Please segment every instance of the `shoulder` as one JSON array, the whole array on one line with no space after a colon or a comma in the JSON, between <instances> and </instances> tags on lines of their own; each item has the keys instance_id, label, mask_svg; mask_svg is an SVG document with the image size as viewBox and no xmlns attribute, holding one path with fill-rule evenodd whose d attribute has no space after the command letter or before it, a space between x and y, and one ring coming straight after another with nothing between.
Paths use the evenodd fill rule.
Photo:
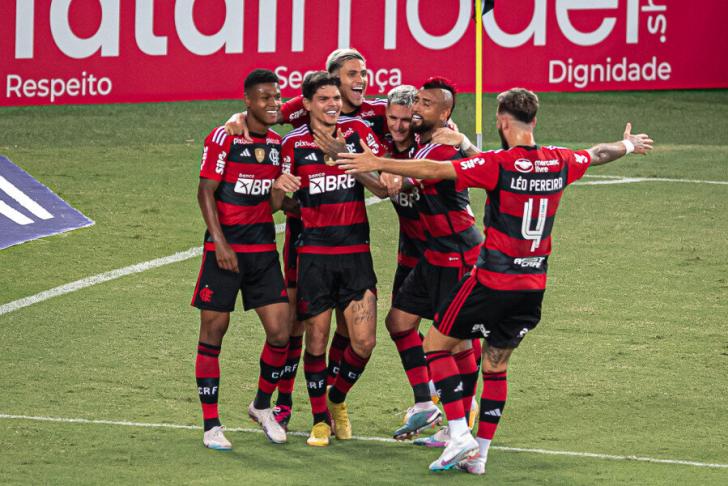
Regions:
<instances>
[{"instance_id":1,"label":"shoulder","mask_svg":"<svg viewBox=\"0 0 728 486\"><path fill-rule=\"evenodd\" d=\"M449 160L454 158L458 158L459 151L452 146L439 144L430 143L423 146L422 145L413 158L420 159L428 158L438 160Z\"/></svg>"},{"instance_id":2,"label":"shoulder","mask_svg":"<svg viewBox=\"0 0 728 486\"><path fill-rule=\"evenodd\" d=\"M364 100L362 104L362 110L369 108L374 110L376 114L381 114L386 113L386 110L388 102L386 98L370 98Z\"/></svg>"},{"instance_id":3,"label":"shoulder","mask_svg":"<svg viewBox=\"0 0 728 486\"><path fill-rule=\"evenodd\" d=\"M308 134L308 128L307 124L290 131L283 137L282 142L283 144L287 144Z\"/></svg>"},{"instance_id":4,"label":"shoulder","mask_svg":"<svg viewBox=\"0 0 728 486\"><path fill-rule=\"evenodd\" d=\"M280 144L282 139L281 135L276 132L275 130L269 128L266 134L266 143L275 143Z\"/></svg>"},{"instance_id":5,"label":"shoulder","mask_svg":"<svg viewBox=\"0 0 728 486\"><path fill-rule=\"evenodd\" d=\"M224 147L229 144L231 138L227 135L224 126L219 126L211 131L208 135L205 140L205 145L209 146L214 145Z\"/></svg>"}]
</instances>

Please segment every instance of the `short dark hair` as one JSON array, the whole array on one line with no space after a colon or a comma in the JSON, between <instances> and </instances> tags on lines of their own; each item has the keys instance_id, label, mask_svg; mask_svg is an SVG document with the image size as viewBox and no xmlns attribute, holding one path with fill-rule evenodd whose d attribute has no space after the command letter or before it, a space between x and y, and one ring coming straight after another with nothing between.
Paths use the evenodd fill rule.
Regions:
<instances>
[{"instance_id":1,"label":"short dark hair","mask_svg":"<svg viewBox=\"0 0 728 486\"><path fill-rule=\"evenodd\" d=\"M249 93L250 89L258 84L269 83L279 84L280 81L279 78L273 71L265 69L255 69L249 73L244 82L244 89L245 93Z\"/></svg>"},{"instance_id":2,"label":"short dark hair","mask_svg":"<svg viewBox=\"0 0 728 486\"><path fill-rule=\"evenodd\" d=\"M442 77L429 77L423 85L423 89L440 89L445 90L450 92L452 96L452 108L450 116L451 116L455 109L456 97L457 91L453 82L446 78Z\"/></svg>"},{"instance_id":3,"label":"short dark hair","mask_svg":"<svg viewBox=\"0 0 728 486\"><path fill-rule=\"evenodd\" d=\"M524 123L531 123L534 119L537 113L539 106L539 100L537 95L533 92L524 88L514 88L501 93L497 96L498 106L497 113L508 113L518 120Z\"/></svg>"},{"instance_id":4,"label":"short dark hair","mask_svg":"<svg viewBox=\"0 0 728 486\"><path fill-rule=\"evenodd\" d=\"M338 77L330 74L325 71L315 71L306 75L303 81L302 88L302 93L305 99L311 100L318 89L324 86L332 85L338 88L340 85L340 81Z\"/></svg>"}]
</instances>

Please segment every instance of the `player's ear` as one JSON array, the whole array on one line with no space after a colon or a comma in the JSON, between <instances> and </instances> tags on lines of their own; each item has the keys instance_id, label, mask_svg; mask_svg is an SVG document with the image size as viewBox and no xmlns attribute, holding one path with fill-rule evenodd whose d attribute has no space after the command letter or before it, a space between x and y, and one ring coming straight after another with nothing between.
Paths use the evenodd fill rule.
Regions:
<instances>
[{"instance_id":1,"label":"player's ear","mask_svg":"<svg viewBox=\"0 0 728 486\"><path fill-rule=\"evenodd\" d=\"M311 101L308 99L304 97L302 99L302 103L304 108L306 111L310 111L311 109Z\"/></svg>"}]
</instances>

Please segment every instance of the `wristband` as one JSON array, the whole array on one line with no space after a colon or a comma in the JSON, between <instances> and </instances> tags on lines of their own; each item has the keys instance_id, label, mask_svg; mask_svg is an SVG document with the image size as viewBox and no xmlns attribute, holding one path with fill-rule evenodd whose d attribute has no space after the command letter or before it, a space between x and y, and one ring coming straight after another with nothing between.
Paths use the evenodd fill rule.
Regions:
<instances>
[{"instance_id":1,"label":"wristband","mask_svg":"<svg viewBox=\"0 0 728 486\"><path fill-rule=\"evenodd\" d=\"M624 145L626 150L626 154L624 155L628 155L633 152L634 152L635 148L634 144L629 140L625 139L622 141Z\"/></svg>"},{"instance_id":2,"label":"wristband","mask_svg":"<svg viewBox=\"0 0 728 486\"><path fill-rule=\"evenodd\" d=\"M463 140L460 145L460 148L465 152L467 152L473 145L472 143L464 133L463 136Z\"/></svg>"}]
</instances>

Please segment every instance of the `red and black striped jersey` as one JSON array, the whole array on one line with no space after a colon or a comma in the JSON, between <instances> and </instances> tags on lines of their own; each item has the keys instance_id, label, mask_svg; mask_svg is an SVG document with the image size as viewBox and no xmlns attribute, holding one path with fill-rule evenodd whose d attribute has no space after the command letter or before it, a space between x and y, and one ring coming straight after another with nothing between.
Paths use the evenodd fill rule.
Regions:
<instances>
[{"instance_id":1,"label":"red and black striped jersey","mask_svg":"<svg viewBox=\"0 0 728 486\"><path fill-rule=\"evenodd\" d=\"M420 187L415 186L404 190L390 197L399 220L399 236L397 261L399 265L414 267L424 254L425 238L423 229L416 204L420 197ZM391 137L386 137L386 147L388 155L395 159L411 159L418 147L414 144L406 150L398 151Z\"/></svg>"},{"instance_id":2,"label":"red and black striped jersey","mask_svg":"<svg viewBox=\"0 0 728 486\"><path fill-rule=\"evenodd\" d=\"M341 113L341 117L359 118L365 122L372 130L382 143L385 136L389 131L386 119L387 100L384 98L370 98L364 100L361 106L350 113ZM308 124L310 120L308 112L305 109L302 102L303 96L300 95L289 100L281 106L281 111L284 123L289 123L295 128Z\"/></svg>"},{"instance_id":3,"label":"red and black striped jersey","mask_svg":"<svg viewBox=\"0 0 728 486\"><path fill-rule=\"evenodd\" d=\"M423 257L432 265L444 267L469 267L475 264L482 238L475 224L475 219L469 204L468 189L457 189L454 180L422 180L421 185L421 193L417 203L419 214L424 230L426 247ZM451 146L436 144L425 144L413 158L444 161L457 159L463 157L463 153Z\"/></svg>"},{"instance_id":4,"label":"red and black striped jersey","mask_svg":"<svg viewBox=\"0 0 728 486\"><path fill-rule=\"evenodd\" d=\"M303 231L299 241L298 253L335 254L369 252L369 226L365 206L363 185L355 179L353 175L345 173L316 145L309 125L304 125L287 134L283 140L282 150L284 170L301 178L301 187L295 194L300 205L303 224ZM359 119L340 117L337 126L346 141L347 149L351 152L361 152L360 140L364 140L375 154L382 154L383 150L370 128Z\"/></svg>"},{"instance_id":5,"label":"red and black striped jersey","mask_svg":"<svg viewBox=\"0 0 728 486\"><path fill-rule=\"evenodd\" d=\"M484 221L485 240L479 254L476 271L478 280L485 286L498 290L543 290L546 286L547 261L552 249L551 234L555 216L563 191L567 185L581 178L592 160L588 151L575 151L558 147L519 146L506 150L489 151L453 163L457 176L456 184L458 188L477 187L486 189L487 193Z\"/></svg>"},{"instance_id":6,"label":"red and black striped jersey","mask_svg":"<svg viewBox=\"0 0 728 486\"><path fill-rule=\"evenodd\" d=\"M224 127L218 127L209 134L205 140L199 177L221 182L215 193L216 205L220 224L226 240L236 252L255 252L276 250L275 232L270 201L270 191L274 181L281 174L281 137L271 129L265 134L250 133L253 142L247 142L241 137L233 137L226 135ZM205 248L214 250L214 243L208 231L205 235Z\"/></svg>"}]
</instances>

